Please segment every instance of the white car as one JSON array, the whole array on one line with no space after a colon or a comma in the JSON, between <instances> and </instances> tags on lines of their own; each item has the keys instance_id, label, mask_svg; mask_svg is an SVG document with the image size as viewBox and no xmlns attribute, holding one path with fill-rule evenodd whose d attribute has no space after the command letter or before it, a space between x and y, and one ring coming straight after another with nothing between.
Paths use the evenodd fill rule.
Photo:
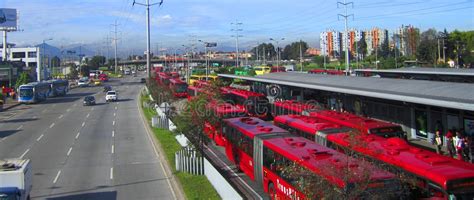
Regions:
<instances>
[{"instance_id":1,"label":"white car","mask_svg":"<svg viewBox=\"0 0 474 200\"><path fill-rule=\"evenodd\" d=\"M117 93L116 91L108 91L106 94L105 99L106 97L106 102L112 101L116 101L118 100Z\"/></svg>"},{"instance_id":2,"label":"white car","mask_svg":"<svg viewBox=\"0 0 474 200\"><path fill-rule=\"evenodd\" d=\"M78 81L78 86L81 87L88 87L89 85L89 80L85 79L82 79Z\"/></svg>"}]
</instances>

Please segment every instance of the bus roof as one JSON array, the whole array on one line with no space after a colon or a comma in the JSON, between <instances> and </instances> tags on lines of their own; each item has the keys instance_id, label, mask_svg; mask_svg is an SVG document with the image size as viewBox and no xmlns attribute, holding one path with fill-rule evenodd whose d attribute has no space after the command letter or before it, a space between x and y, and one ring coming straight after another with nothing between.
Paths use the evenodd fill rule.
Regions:
<instances>
[{"instance_id":1,"label":"bus roof","mask_svg":"<svg viewBox=\"0 0 474 200\"><path fill-rule=\"evenodd\" d=\"M172 78L174 79L170 79L170 83L175 84L187 84L185 82L178 78Z\"/></svg>"},{"instance_id":2,"label":"bus roof","mask_svg":"<svg viewBox=\"0 0 474 200\"><path fill-rule=\"evenodd\" d=\"M336 124L330 122L326 120L313 117L298 115L281 115L274 118L274 122L276 122L284 124L305 132L313 134L316 134L317 131L328 129L334 129L343 128L343 126Z\"/></svg>"},{"instance_id":3,"label":"bus roof","mask_svg":"<svg viewBox=\"0 0 474 200\"><path fill-rule=\"evenodd\" d=\"M250 91L238 89L232 88L227 88L229 89L229 93L239 96L240 96L247 99L247 98L252 97L265 97L265 95L264 94Z\"/></svg>"},{"instance_id":4,"label":"bus roof","mask_svg":"<svg viewBox=\"0 0 474 200\"><path fill-rule=\"evenodd\" d=\"M302 137L294 136L288 137L279 137L264 140L264 145L287 158L302 165L316 174L326 177L330 181L337 184L340 187L344 187L346 183L343 181L347 178L352 182L363 181L364 177L370 174L370 180L378 180L391 179L395 178L394 174L379 169L372 165L350 157L344 154L320 145ZM349 170L341 170L349 168ZM347 172L351 174L343 174Z\"/></svg>"},{"instance_id":5,"label":"bus roof","mask_svg":"<svg viewBox=\"0 0 474 200\"><path fill-rule=\"evenodd\" d=\"M455 189L448 186L453 183L452 182L468 180L472 185L474 182L474 164L469 163L451 158L441 155L409 145L407 142L399 138L385 138L374 135L360 135L356 137L363 144L354 146L352 149L360 153L376 159L403 169L406 171L429 180L437 184L445 189ZM347 133L338 133L338 134L327 135L328 140L342 146L348 146L352 140Z\"/></svg>"},{"instance_id":6,"label":"bus roof","mask_svg":"<svg viewBox=\"0 0 474 200\"><path fill-rule=\"evenodd\" d=\"M286 100L284 101L275 101L274 104L275 107L279 107L290 110L296 113L301 114L303 111L316 109L320 107L319 106L315 104L313 104L309 102L305 103L291 100Z\"/></svg>"},{"instance_id":7,"label":"bus roof","mask_svg":"<svg viewBox=\"0 0 474 200\"><path fill-rule=\"evenodd\" d=\"M399 125L394 124L374 119L370 119L353 114L349 113L345 113L329 110L313 110L309 112L310 117L311 116L323 119L342 125L352 128L358 129L366 133L371 133L371 131L378 129L396 127L397 129L401 129Z\"/></svg>"},{"instance_id":8,"label":"bus roof","mask_svg":"<svg viewBox=\"0 0 474 200\"><path fill-rule=\"evenodd\" d=\"M287 131L272 124L268 122L266 122L258 118L252 117L237 117L239 118L234 118L226 119L222 120L225 121L223 122L237 129L244 134L251 138L253 138L257 135L264 134L279 133L283 133L287 132Z\"/></svg>"},{"instance_id":9,"label":"bus roof","mask_svg":"<svg viewBox=\"0 0 474 200\"><path fill-rule=\"evenodd\" d=\"M221 116L229 114L234 114L242 116L246 113L245 109L244 109L241 107L236 106L229 103L224 103L226 102L220 103L216 103L214 102L210 104L211 106L211 107L218 116Z\"/></svg>"}]
</instances>

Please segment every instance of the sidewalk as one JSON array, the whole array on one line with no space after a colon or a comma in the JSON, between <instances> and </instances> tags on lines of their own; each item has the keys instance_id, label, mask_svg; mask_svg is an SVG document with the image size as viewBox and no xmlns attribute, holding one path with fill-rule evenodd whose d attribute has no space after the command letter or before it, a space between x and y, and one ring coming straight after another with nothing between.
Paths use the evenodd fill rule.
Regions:
<instances>
[{"instance_id":1,"label":"sidewalk","mask_svg":"<svg viewBox=\"0 0 474 200\"><path fill-rule=\"evenodd\" d=\"M15 107L21 104L15 99L10 98L6 98L6 101L4 105L3 104L3 109L0 109L0 113L2 111L5 111Z\"/></svg>"}]
</instances>

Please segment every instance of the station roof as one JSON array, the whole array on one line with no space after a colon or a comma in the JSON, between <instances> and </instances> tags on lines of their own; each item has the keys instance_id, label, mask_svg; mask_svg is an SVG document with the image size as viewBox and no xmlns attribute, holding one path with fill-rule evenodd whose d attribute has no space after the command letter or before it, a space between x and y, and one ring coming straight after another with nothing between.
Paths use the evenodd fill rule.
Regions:
<instances>
[{"instance_id":1,"label":"station roof","mask_svg":"<svg viewBox=\"0 0 474 200\"><path fill-rule=\"evenodd\" d=\"M353 71L358 72L366 72L387 73L392 73L411 74L417 74L438 75L443 75L464 76L473 76L474 78L474 69L464 68L437 68L415 67L405 67L407 68L391 69L386 70L368 69L357 69Z\"/></svg>"},{"instance_id":2,"label":"station roof","mask_svg":"<svg viewBox=\"0 0 474 200\"><path fill-rule=\"evenodd\" d=\"M391 100L428 105L463 110L474 111L474 85L465 83L443 82L438 82L419 80L395 79L387 79L371 77L363 77L324 75L287 72L271 73L253 77L224 74L219 74L220 77L229 78L236 78L244 80L274 84L284 85L312 89L370 97Z\"/></svg>"}]
</instances>

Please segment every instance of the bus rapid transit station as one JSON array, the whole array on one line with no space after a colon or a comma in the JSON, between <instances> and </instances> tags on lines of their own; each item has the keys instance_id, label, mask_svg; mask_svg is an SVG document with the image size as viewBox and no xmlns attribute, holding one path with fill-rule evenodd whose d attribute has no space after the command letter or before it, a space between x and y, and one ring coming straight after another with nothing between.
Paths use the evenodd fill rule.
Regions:
<instances>
[{"instance_id":1,"label":"bus rapid transit station","mask_svg":"<svg viewBox=\"0 0 474 200\"><path fill-rule=\"evenodd\" d=\"M407 68L402 68L386 70L368 69L358 69L354 70L356 76L363 76L367 77L374 76L378 76L382 78L410 79L419 80L441 81L448 82L474 83L474 69L444 68L432 68L412 67Z\"/></svg>"},{"instance_id":2,"label":"bus rapid transit station","mask_svg":"<svg viewBox=\"0 0 474 200\"><path fill-rule=\"evenodd\" d=\"M369 77L353 77L295 73L271 73L260 76L252 77L219 74L221 78L243 80L250 84L252 91L265 94L271 103L283 100L310 101L317 102L318 106L334 110L352 113L360 116L392 122L400 125L406 133L407 140L420 141L427 145L432 140L436 129L440 129L443 134L449 129L464 129L466 135L474 135L474 85L467 83L443 82L419 80L392 79Z\"/></svg>"}]
</instances>

